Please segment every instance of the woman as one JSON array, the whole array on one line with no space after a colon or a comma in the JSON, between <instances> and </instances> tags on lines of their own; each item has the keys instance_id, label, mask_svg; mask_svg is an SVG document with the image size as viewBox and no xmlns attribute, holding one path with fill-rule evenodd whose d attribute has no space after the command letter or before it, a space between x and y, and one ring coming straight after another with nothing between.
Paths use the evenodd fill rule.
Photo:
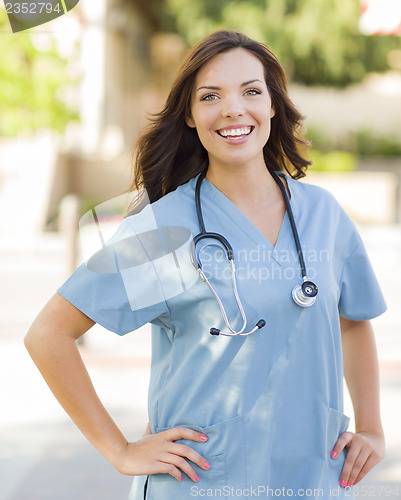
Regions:
<instances>
[{"instance_id":1,"label":"woman","mask_svg":"<svg viewBox=\"0 0 401 500\"><path fill-rule=\"evenodd\" d=\"M188 55L174 83L165 107L138 142L134 188L144 187L151 203L140 214L127 217L105 249L80 267L43 309L26 336L27 348L57 398L86 437L121 473L136 476L131 498L186 499L192 496L303 496L322 498L351 496L350 487L361 480L384 455L384 441L379 409L378 368L374 339L369 320L385 311L385 304L361 240L351 220L327 191L294 180L304 176L309 162L301 155L305 145L299 134L301 117L287 96L285 73L268 48L237 32L219 31L202 40ZM149 426L147 435L135 443L128 442L99 401L75 345L78 338L96 322L121 335L152 322L152 369L149 396ZM356 433L346 432L349 419L343 413L343 368L355 409ZM229 248L227 240L235 253L236 274L232 273ZM207 231L223 235L220 239L201 234L192 245L193 236Z\"/></svg>"}]
</instances>

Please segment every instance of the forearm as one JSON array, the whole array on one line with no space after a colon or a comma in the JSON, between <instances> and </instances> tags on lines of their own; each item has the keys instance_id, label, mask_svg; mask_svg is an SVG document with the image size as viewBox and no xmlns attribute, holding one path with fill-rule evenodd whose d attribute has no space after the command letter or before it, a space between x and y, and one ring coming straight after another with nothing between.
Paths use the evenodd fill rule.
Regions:
<instances>
[{"instance_id":1,"label":"forearm","mask_svg":"<svg viewBox=\"0 0 401 500\"><path fill-rule=\"evenodd\" d=\"M31 356L51 390L62 406L81 431L106 459L115 465L119 451L127 444L126 440L100 401L96 393L78 349L75 338L62 332L63 326L58 322L49 320L49 310L46 315L46 321L41 321L41 314L32 326L25 339L25 344Z\"/></svg>"},{"instance_id":2,"label":"forearm","mask_svg":"<svg viewBox=\"0 0 401 500\"><path fill-rule=\"evenodd\" d=\"M344 374L352 401L355 415L355 420L356 432L365 432L372 433L379 436L383 435L380 413L379 378L379 371L377 353L373 331L369 321L352 321L341 318L342 340L344 367Z\"/></svg>"}]
</instances>

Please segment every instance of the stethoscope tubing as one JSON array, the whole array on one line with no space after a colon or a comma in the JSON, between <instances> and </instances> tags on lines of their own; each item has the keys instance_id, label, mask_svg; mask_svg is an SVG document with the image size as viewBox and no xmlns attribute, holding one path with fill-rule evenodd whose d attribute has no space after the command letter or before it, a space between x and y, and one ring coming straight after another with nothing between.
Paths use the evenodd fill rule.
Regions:
<instances>
[{"instance_id":1,"label":"stethoscope tubing","mask_svg":"<svg viewBox=\"0 0 401 500\"><path fill-rule=\"evenodd\" d=\"M287 192L284 185L277 172L269 168L268 169L271 175L278 185L281 191L289 218L293 234L296 247L301 270L302 276L304 280L307 279L307 275L306 268L300 241L297 229L295 222L291 205Z\"/></svg>"},{"instance_id":2,"label":"stethoscope tubing","mask_svg":"<svg viewBox=\"0 0 401 500\"><path fill-rule=\"evenodd\" d=\"M195 189L195 203L200 232L193 238L191 246L191 259L192 263L199 273L201 278L207 285L218 302L224 320L229 332L223 332L216 328L210 328L211 335L242 336L249 335L265 325L265 320L261 319L251 331L244 333L247 323L247 319L237 289L234 259L234 252L230 244L226 238L218 233L206 231L202 212L200 194L201 185L206 175L206 169L199 175ZM236 331L232 328L229 321L223 304L215 289L211 284L202 269L201 261L196 254L196 246L199 241L206 238L215 239L221 243L224 247L231 266L231 272L234 295L243 320L243 324L241 329ZM296 304L303 307L308 307L314 304L318 290L315 284L308 280L305 263L298 233L293 214L290 201L285 187L279 176L284 175L268 168L271 175L280 188L289 218L296 247L303 280L303 284L295 286L292 292L292 296Z\"/></svg>"}]
</instances>

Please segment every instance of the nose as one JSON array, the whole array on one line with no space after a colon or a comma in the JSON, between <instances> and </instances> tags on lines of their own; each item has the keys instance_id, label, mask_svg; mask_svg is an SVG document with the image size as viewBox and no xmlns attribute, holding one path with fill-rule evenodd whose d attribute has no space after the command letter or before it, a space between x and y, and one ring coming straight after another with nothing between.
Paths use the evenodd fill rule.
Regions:
<instances>
[{"instance_id":1,"label":"nose","mask_svg":"<svg viewBox=\"0 0 401 500\"><path fill-rule=\"evenodd\" d=\"M236 118L245 114L245 112L243 104L240 98L236 97L229 97L231 98L226 98L224 101L224 105L222 110L222 114L225 118L226 117Z\"/></svg>"}]
</instances>

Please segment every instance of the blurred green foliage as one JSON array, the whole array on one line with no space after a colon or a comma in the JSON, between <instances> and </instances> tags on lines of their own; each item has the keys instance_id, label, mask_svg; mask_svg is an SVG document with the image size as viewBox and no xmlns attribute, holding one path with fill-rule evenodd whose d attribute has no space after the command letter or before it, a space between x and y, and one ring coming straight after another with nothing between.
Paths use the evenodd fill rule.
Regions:
<instances>
[{"instance_id":1,"label":"blurred green foliage","mask_svg":"<svg viewBox=\"0 0 401 500\"><path fill-rule=\"evenodd\" d=\"M363 156L377 156L392 157L401 156L401 141L395 135L383 134L367 129L362 129L354 131L346 131L340 137L324 132L318 127L309 126L305 135L312 147L309 153L309 157L313 162L311 169L315 171L332 172L349 172L355 170L357 166L357 158Z\"/></svg>"},{"instance_id":2,"label":"blurred green foliage","mask_svg":"<svg viewBox=\"0 0 401 500\"><path fill-rule=\"evenodd\" d=\"M215 29L226 28L239 30L267 44L279 58L291 80L305 84L343 87L349 84L361 81L366 73L384 71L388 69L387 55L389 51L401 48L401 38L381 36L377 37L365 36L360 33L358 25L360 8L359 0L347 1L339 0L166 0L163 15L163 28L167 30L176 30L191 45Z\"/></svg>"},{"instance_id":3,"label":"blurred green foliage","mask_svg":"<svg viewBox=\"0 0 401 500\"><path fill-rule=\"evenodd\" d=\"M79 120L78 112L70 109L64 101L61 94L66 85L73 83L66 75L67 62L57 52L54 41L49 51L40 51L33 45L29 31L17 33L9 33L9 23L5 10L0 9L0 108L0 136L12 137L25 132L29 133L42 128L50 128L62 132L70 120Z\"/></svg>"},{"instance_id":4,"label":"blurred green foliage","mask_svg":"<svg viewBox=\"0 0 401 500\"><path fill-rule=\"evenodd\" d=\"M321 151L311 150L309 155L313 162L313 166L310 168L314 171L333 172L350 172L355 170L357 166L357 158L355 154L343 151L331 151L327 153L322 153Z\"/></svg>"},{"instance_id":5,"label":"blurred green foliage","mask_svg":"<svg viewBox=\"0 0 401 500\"><path fill-rule=\"evenodd\" d=\"M358 152L361 155L392 156L401 156L401 141L394 135L382 135L367 129L361 129L353 134L354 150Z\"/></svg>"},{"instance_id":6,"label":"blurred green foliage","mask_svg":"<svg viewBox=\"0 0 401 500\"><path fill-rule=\"evenodd\" d=\"M401 141L395 134L373 131L366 128L355 130L344 131L340 137L325 131L320 127L308 125L305 137L311 142L313 150L318 150L325 154L334 151L341 151L360 156L401 156Z\"/></svg>"}]
</instances>

